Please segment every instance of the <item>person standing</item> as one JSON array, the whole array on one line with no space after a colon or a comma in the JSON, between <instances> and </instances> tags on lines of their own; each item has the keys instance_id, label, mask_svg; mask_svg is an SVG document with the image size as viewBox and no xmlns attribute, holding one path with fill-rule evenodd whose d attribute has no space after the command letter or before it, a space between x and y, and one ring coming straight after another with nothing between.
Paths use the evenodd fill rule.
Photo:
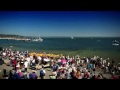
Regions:
<instances>
[{"instance_id":1,"label":"person standing","mask_svg":"<svg viewBox=\"0 0 120 90\"><path fill-rule=\"evenodd\" d=\"M16 57L13 62L14 62L14 65L15 71L16 69L17 62Z\"/></svg>"},{"instance_id":2,"label":"person standing","mask_svg":"<svg viewBox=\"0 0 120 90\"><path fill-rule=\"evenodd\" d=\"M28 63L26 59L24 63L25 68L25 72L27 72Z\"/></svg>"},{"instance_id":3,"label":"person standing","mask_svg":"<svg viewBox=\"0 0 120 90\"><path fill-rule=\"evenodd\" d=\"M43 66L42 67L40 70L40 78L43 79L44 79L45 73L46 73Z\"/></svg>"}]
</instances>

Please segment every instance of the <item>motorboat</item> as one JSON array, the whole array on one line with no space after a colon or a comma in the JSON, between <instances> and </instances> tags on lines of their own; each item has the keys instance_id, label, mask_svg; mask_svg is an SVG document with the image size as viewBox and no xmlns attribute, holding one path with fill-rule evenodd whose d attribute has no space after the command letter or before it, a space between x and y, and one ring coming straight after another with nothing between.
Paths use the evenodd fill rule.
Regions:
<instances>
[{"instance_id":1,"label":"motorboat","mask_svg":"<svg viewBox=\"0 0 120 90\"><path fill-rule=\"evenodd\" d=\"M112 42L115 42L111 45L118 46L119 46L119 41L116 40Z\"/></svg>"},{"instance_id":2,"label":"motorboat","mask_svg":"<svg viewBox=\"0 0 120 90\"><path fill-rule=\"evenodd\" d=\"M32 39L32 41L43 41L43 39L39 37L38 39Z\"/></svg>"},{"instance_id":3,"label":"motorboat","mask_svg":"<svg viewBox=\"0 0 120 90\"><path fill-rule=\"evenodd\" d=\"M120 45L118 43L114 43L111 45L118 46Z\"/></svg>"}]
</instances>

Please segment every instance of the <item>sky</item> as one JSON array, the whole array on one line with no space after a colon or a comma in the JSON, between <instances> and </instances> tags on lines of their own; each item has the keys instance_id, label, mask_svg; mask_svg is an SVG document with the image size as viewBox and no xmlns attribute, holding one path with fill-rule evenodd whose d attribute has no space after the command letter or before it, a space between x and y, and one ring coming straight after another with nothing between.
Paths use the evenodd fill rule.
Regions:
<instances>
[{"instance_id":1,"label":"sky","mask_svg":"<svg viewBox=\"0 0 120 90\"><path fill-rule=\"evenodd\" d=\"M0 34L14 34L26 36L66 36L70 36L87 37L100 37L120 37L120 11L0 11Z\"/></svg>"}]
</instances>

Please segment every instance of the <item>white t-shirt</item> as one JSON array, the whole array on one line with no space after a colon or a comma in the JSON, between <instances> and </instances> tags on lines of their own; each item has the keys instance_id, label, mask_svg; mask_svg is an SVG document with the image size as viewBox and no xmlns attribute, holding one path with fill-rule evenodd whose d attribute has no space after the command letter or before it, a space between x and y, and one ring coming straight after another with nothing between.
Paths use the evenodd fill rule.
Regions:
<instances>
[{"instance_id":1,"label":"white t-shirt","mask_svg":"<svg viewBox=\"0 0 120 90\"><path fill-rule=\"evenodd\" d=\"M3 52L3 56L6 56L6 54L7 53Z\"/></svg>"},{"instance_id":2,"label":"white t-shirt","mask_svg":"<svg viewBox=\"0 0 120 90\"><path fill-rule=\"evenodd\" d=\"M118 70L120 70L120 67L118 67Z\"/></svg>"},{"instance_id":3,"label":"white t-shirt","mask_svg":"<svg viewBox=\"0 0 120 90\"><path fill-rule=\"evenodd\" d=\"M61 59L58 59L58 62L61 62Z\"/></svg>"},{"instance_id":4,"label":"white t-shirt","mask_svg":"<svg viewBox=\"0 0 120 90\"><path fill-rule=\"evenodd\" d=\"M106 62L106 60L103 60L103 64L107 63Z\"/></svg>"},{"instance_id":5,"label":"white t-shirt","mask_svg":"<svg viewBox=\"0 0 120 90\"><path fill-rule=\"evenodd\" d=\"M86 59L87 63L89 62L88 58Z\"/></svg>"},{"instance_id":6,"label":"white t-shirt","mask_svg":"<svg viewBox=\"0 0 120 90\"><path fill-rule=\"evenodd\" d=\"M70 58L69 61L72 62L72 58Z\"/></svg>"},{"instance_id":7,"label":"white t-shirt","mask_svg":"<svg viewBox=\"0 0 120 90\"><path fill-rule=\"evenodd\" d=\"M51 61L48 59L44 59L44 61L49 62L47 61Z\"/></svg>"},{"instance_id":8,"label":"white t-shirt","mask_svg":"<svg viewBox=\"0 0 120 90\"><path fill-rule=\"evenodd\" d=\"M39 56L38 59L39 60L43 59Z\"/></svg>"},{"instance_id":9,"label":"white t-shirt","mask_svg":"<svg viewBox=\"0 0 120 90\"><path fill-rule=\"evenodd\" d=\"M32 60L32 63L35 63L35 60Z\"/></svg>"},{"instance_id":10,"label":"white t-shirt","mask_svg":"<svg viewBox=\"0 0 120 90\"><path fill-rule=\"evenodd\" d=\"M106 67L106 72L109 72L108 67Z\"/></svg>"},{"instance_id":11,"label":"white t-shirt","mask_svg":"<svg viewBox=\"0 0 120 90\"><path fill-rule=\"evenodd\" d=\"M68 70L70 74L72 72L72 68L70 68Z\"/></svg>"},{"instance_id":12,"label":"white t-shirt","mask_svg":"<svg viewBox=\"0 0 120 90\"><path fill-rule=\"evenodd\" d=\"M26 69L28 66L28 62L26 61L24 63Z\"/></svg>"},{"instance_id":13,"label":"white t-shirt","mask_svg":"<svg viewBox=\"0 0 120 90\"><path fill-rule=\"evenodd\" d=\"M84 60L81 60L83 65L84 61Z\"/></svg>"},{"instance_id":14,"label":"white t-shirt","mask_svg":"<svg viewBox=\"0 0 120 90\"><path fill-rule=\"evenodd\" d=\"M59 66L58 69L61 69L62 67L63 66Z\"/></svg>"},{"instance_id":15,"label":"white t-shirt","mask_svg":"<svg viewBox=\"0 0 120 90\"><path fill-rule=\"evenodd\" d=\"M31 57L30 55L30 61L34 60L33 59L32 55Z\"/></svg>"},{"instance_id":16,"label":"white t-shirt","mask_svg":"<svg viewBox=\"0 0 120 90\"><path fill-rule=\"evenodd\" d=\"M110 65L109 61L108 63L108 67Z\"/></svg>"},{"instance_id":17,"label":"white t-shirt","mask_svg":"<svg viewBox=\"0 0 120 90\"><path fill-rule=\"evenodd\" d=\"M43 70L44 73L46 73L44 69L42 69L39 71Z\"/></svg>"},{"instance_id":18,"label":"white t-shirt","mask_svg":"<svg viewBox=\"0 0 120 90\"><path fill-rule=\"evenodd\" d=\"M16 66L17 67L19 68L20 66L19 62Z\"/></svg>"},{"instance_id":19,"label":"white t-shirt","mask_svg":"<svg viewBox=\"0 0 120 90\"><path fill-rule=\"evenodd\" d=\"M30 63L30 58L28 56L27 59L28 63Z\"/></svg>"}]
</instances>

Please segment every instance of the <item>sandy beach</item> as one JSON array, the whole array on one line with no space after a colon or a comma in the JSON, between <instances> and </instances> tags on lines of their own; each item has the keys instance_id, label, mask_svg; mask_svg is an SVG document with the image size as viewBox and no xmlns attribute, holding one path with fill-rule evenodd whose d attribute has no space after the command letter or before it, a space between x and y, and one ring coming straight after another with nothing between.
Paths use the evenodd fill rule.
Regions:
<instances>
[{"instance_id":1,"label":"sandy beach","mask_svg":"<svg viewBox=\"0 0 120 90\"><path fill-rule=\"evenodd\" d=\"M8 66L5 64L2 65L0 65L0 69L1 73L0 71L0 79L5 79L5 78L1 76L2 74L3 69L9 70L8 71L12 69L14 67ZM102 73L103 75L106 79L110 79L111 77L111 75L109 74L103 74L103 71L101 69L97 69L95 73L96 73L97 76L99 73ZM53 71L49 68L45 68L46 73L45 78L46 79L50 79L49 75L53 74L52 73L51 71ZM39 72L40 74L40 70L37 70L36 73L38 75L38 79L40 79L39 74L40 76ZM10 61L8 59L4 59L4 63L5 61L6 63ZM28 72L30 72L31 74L32 70L28 68Z\"/></svg>"},{"instance_id":2,"label":"sandy beach","mask_svg":"<svg viewBox=\"0 0 120 90\"><path fill-rule=\"evenodd\" d=\"M1 70L0 75L0 79L4 79L6 78L2 77L2 73L3 69L5 69L9 71L10 69L11 71L13 67L9 66L8 66L5 64L1 65L0 66L0 72ZM45 79L50 79L49 76L50 74L51 76L51 73L50 68L47 68L45 69L46 73ZM39 75L40 71L41 70L37 70L36 73L38 75L38 79L40 79ZM30 72L31 74L32 70L28 68L28 72ZM4 60L7 61L9 60Z\"/></svg>"}]
</instances>

